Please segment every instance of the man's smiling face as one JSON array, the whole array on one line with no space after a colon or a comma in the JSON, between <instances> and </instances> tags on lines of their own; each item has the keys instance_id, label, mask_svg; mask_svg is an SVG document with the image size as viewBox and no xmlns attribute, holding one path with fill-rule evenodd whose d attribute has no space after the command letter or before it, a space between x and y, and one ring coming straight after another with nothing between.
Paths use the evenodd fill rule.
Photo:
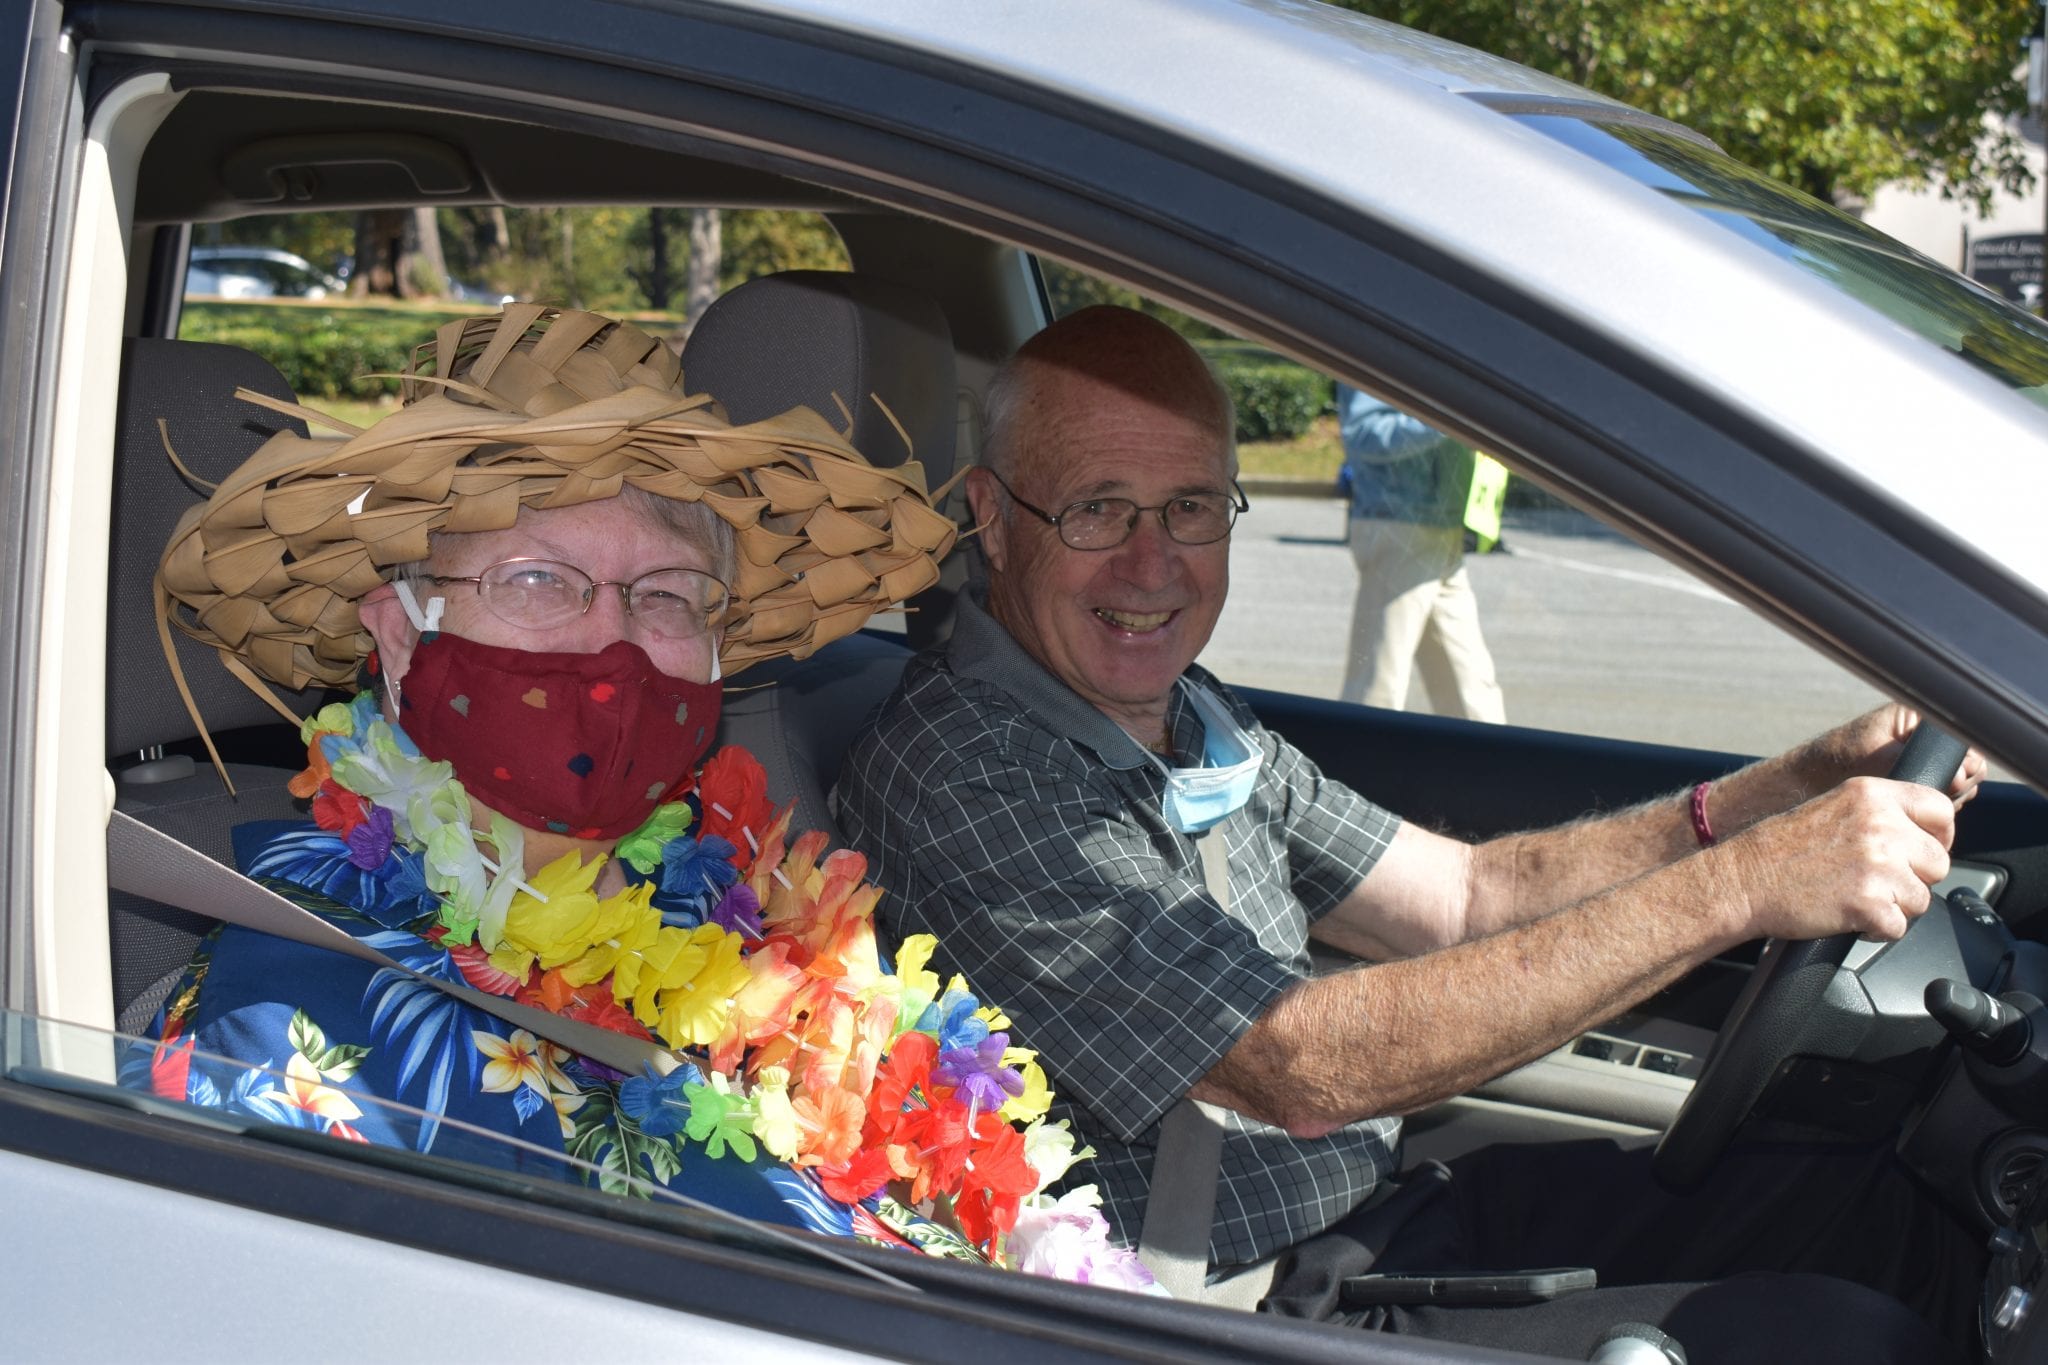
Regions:
<instances>
[{"instance_id":1,"label":"man's smiling face","mask_svg":"<svg viewBox=\"0 0 2048 1365\"><path fill-rule=\"evenodd\" d=\"M1144 743L1158 739L1173 683L1207 644L1228 591L1228 540L1187 546L1169 538L1156 512L1142 512L1127 541L1108 550L1080 551L1064 545L1056 528L1005 498L994 480L981 473L970 487L990 564L991 613L1035 659ZM1015 396L1005 474L1017 496L1055 514L1079 501L1122 497L1149 509L1190 493L1230 494L1233 459L1221 406L1197 356L1168 331L1129 337L1107 378L1094 366L1034 360L1023 373Z\"/></svg>"}]
</instances>

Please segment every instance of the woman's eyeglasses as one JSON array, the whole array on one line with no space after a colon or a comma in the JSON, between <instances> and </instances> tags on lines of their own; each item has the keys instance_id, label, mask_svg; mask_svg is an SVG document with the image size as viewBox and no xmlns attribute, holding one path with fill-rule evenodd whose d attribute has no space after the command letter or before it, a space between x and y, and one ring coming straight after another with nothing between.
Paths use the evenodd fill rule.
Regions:
<instances>
[{"instance_id":1,"label":"woman's eyeglasses","mask_svg":"<svg viewBox=\"0 0 2048 1365\"><path fill-rule=\"evenodd\" d=\"M485 606L509 625L541 631L565 625L588 611L599 588L618 588L626 611L651 632L667 638L690 639L722 626L731 603L728 587L711 574L694 569L671 568L652 571L629 582L599 581L574 566L536 558L515 558L495 563L473 576L431 576L434 584L474 583Z\"/></svg>"}]
</instances>

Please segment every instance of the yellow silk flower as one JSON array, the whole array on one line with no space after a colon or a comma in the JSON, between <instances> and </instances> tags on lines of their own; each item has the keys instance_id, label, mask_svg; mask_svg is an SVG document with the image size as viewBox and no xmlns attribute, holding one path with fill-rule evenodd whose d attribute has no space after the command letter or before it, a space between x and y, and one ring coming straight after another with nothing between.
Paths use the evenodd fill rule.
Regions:
<instances>
[{"instance_id":1,"label":"yellow silk flower","mask_svg":"<svg viewBox=\"0 0 2048 1365\"><path fill-rule=\"evenodd\" d=\"M756 1080L752 1098L756 1107L754 1134L770 1154L783 1161L794 1161L799 1155L803 1134L802 1126L788 1095L790 1073L782 1067L767 1067L760 1072Z\"/></svg>"},{"instance_id":2,"label":"yellow silk flower","mask_svg":"<svg viewBox=\"0 0 2048 1365\"><path fill-rule=\"evenodd\" d=\"M701 942L705 951L695 971L683 976L674 964L663 974L660 995L659 1033L672 1047L705 1047L720 1036L732 1011L734 995L751 977L742 957L742 937L713 924L705 924L691 932L692 947Z\"/></svg>"},{"instance_id":3,"label":"yellow silk flower","mask_svg":"<svg viewBox=\"0 0 2048 1365\"><path fill-rule=\"evenodd\" d=\"M545 901L522 889L516 893L506 915L503 946L491 953L492 965L523 980L538 958L543 968L557 966L586 952L594 941L590 932L598 918L598 901L591 888L605 860L593 859L587 865L573 849L531 876L528 883Z\"/></svg>"},{"instance_id":4,"label":"yellow silk flower","mask_svg":"<svg viewBox=\"0 0 2048 1365\"><path fill-rule=\"evenodd\" d=\"M898 1034L916 1027L928 1007L939 998L940 978L925 966L937 946L937 937L927 934L906 936L896 952L894 974L882 976L859 993L862 1000L893 999L897 1007L893 1031Z\"/></svg>"},{"instance_id":5,"label":"yellow silk flower","mask_svg":"<svg viewBox=\"0 0 2048 1365\"><path fill-rule=\"evenodd\" d=\"M502 946L490 954L491 965L523 979L536 963L544 970L562 967L564 979L572 986L589 985L628 965L655 942L662 928L659 911L652 907L653 884L632 885L600 901L591 888L608 860L600 856L585 863L573 850L536 872L528 881L546 902L522 889L515 894L506 914Z\"/></svg>"},{"instance_id":6,"label":"yellow silk flower","mask_svg":"<svg viewBox=\"0 0 2048 1365\"><path fill-rule=\"evenodd\" d=\"M1005 1050L1002 1065L1019 1068L1025 1084L1024 1092L1007 1100L998 1111L998 1116L1006 1122L1028 1124L1040 1119L1047 1113L1053 1097L1046 1075L1034 1059L1036 1055L1032 1050L1012 1047Z\"/></svg>"}]
</instances>

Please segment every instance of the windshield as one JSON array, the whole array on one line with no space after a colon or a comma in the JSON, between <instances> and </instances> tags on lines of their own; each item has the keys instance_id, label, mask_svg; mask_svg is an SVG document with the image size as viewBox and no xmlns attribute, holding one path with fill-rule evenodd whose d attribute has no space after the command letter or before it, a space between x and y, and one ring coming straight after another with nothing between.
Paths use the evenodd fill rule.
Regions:
<instances>
[{"instance_id":1,"label":"windshield","mask_svg":"<svg viewBox=\"0 0 2048 1365\"><path fill-rule=\"evenodd\" d=\"M1660 129L1626 124L1591 124L1569 116L1517 115L1518 121L1664 194L1868 306L1900 326L1956 355L2048 407L2048 324L1850 216L1799 193L1718 152Z\"/></svg>"}]
</instances>

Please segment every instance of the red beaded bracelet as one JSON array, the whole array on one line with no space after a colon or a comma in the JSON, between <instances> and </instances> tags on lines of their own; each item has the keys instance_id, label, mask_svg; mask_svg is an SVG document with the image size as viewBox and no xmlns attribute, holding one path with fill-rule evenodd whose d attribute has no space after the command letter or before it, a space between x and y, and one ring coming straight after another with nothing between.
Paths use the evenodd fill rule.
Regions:
<instances>
[{"instance_id":1,"label":"red beaded bracelet","mask_svg":"<svg viewBox=\"0 0 2048 1365\"><path fill-rule=\"evenodd\" d=\"M1694 832L1700 847L1711 847L1717 842L1708 820L1706 803L1711 781L1702 781L1692 791L1690 803L1691 818Z\"/></svg>"}]
</instances>

